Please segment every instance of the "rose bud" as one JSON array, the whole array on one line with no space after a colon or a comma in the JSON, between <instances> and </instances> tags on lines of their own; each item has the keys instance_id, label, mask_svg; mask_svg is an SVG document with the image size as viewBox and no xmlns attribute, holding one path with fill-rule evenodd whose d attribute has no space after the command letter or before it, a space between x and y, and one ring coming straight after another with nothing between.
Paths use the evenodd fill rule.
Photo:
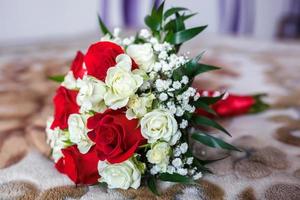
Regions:
<instances>
[{"instance_id":1,"label":"rose bud","mask_svg":"<svg viewBox=\"0 0 300 200\"><path fill-rule=\"evenodd\" d=\"M269 107L269 105L262 101L261 97L265 95L258 94L260 95L247 95L243 96L241 95L229 94L226 98L224 95L224 98L215 103L211 105L211 107L219 117L230 117L244 114L257 113L261 112L265 110ZM200 115L204 115L209 117L213 117L213 115L207 112L200 108L197 108L196 113ZM203 96L213 97L215 93L216 92L210 91L203 91L205 92L200 92L200 95Z\"/></svg>"}]
</instances>

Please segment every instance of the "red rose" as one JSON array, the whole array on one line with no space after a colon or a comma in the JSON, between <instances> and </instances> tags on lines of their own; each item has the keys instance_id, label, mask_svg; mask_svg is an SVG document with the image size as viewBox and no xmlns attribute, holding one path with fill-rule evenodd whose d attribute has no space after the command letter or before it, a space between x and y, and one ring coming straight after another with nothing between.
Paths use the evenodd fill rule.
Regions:
<instances>
[{"instance_id":1,"label":"red rose","mask_svg":"<svg viewBox=\"0 0 300 200\"><path fill-rule=\"evenodd\" d=\"M58 127L61 129L67 129L68 125L67 123L69 115L73 113L78 113L79 109L79 107L76 102L76 98L79 91L69 90L62 86L60 86L57 90L54 98L53 101L55 109L54 112L54 120L51 126L52 129L56 128L54 127Z\"/></svg>"},{"instance_id":2,"label":"red rose","mask_svg":"<svg viewBox=\"0 0 300 200\"><path fill-rule=\"evenodd\" d=\"M75 79L82 78L86 70L83 68L84 56L82 52L78 51L76 56L73 61L71 65L71 71L72 71L75 78Z\"/></svg>"},{"instance_id":3,"label":"red rose","mask_svg":"<svg viewBox=\"0 0 300 200\"><path fill-rule=\"evenodd\" d=\"M144 140L138 127L138 120L128 120L123 112L119 110L116 111L112 110L108 110L103 113L98 113L92 117L88 118L87 127L93 130L88 133L89 138L94 142L96 147L98 156L100 160L107 160L111 163L119 163L124 161L131 157L134 153L140 144L142 144Z\"/></svg>"},{"instance_id":4,"label":"red rose","mask_svg":"<svg viewBox=\"0 0 300 200\"><path fill-rule=\"evenodd\" d=\"M84 59L87 69L88 76L89 75L93 76L103 81L104 81L106 76L107 70L111 67L116 65L116 63L115 59L119 54L123 54L124 52L122 48L116 44L111 42L99 42L90 46L88 50Z\"/></svg>"},{"instance_id":5,"label":"red rose","mask_svg":"<svg viewBox=\"0 0 300 200\"><path fill-rule=\"evenodd\" d=\"M212 106L213 110L221 117L226 117L239 115L248 113L250 109L255 103L255 99L251 96L243 96L233 95L229 95L225 100L221 100L216 103L213 105Z\"/></svg>"},{"instance_id":6,"label":"red rose","mask_svg":"<svg viewBox=\"0 0 300 200\"><path fill-rule=\"evenodd\" d=\"M226 99L220 100L211 106L211 107L216 113L219 117L230 117L239 115L249 113L251 108L257 103L255 97L251 96L243 96L231 94L230 93ZM199 108L196 111L197 114L202 115L209 117L213 117L214 116L209 113L205 112L203 109ZM214 92L215 91L205 91L207 92L207 96L213 96ZM203 96L204 91L200 91L200 95L201 93Z\"/></svg>"},{"instance_id":7,"label":"red rose","mask_svg":"<svg viewBox=\"0 0 300 200\"><path fill-rule=\"evenodd\" d=\"M69 176L69 177L74 183L79 184L92 184L97 183L98 178L99 180L99 175L97 167L99 159L98 160L97 154L94 147L91 148L88 153L84 154L81 154L78 149L76 145L72 145L74 146L67 147L66 149L62 149L63 157L59 159L59 160L55 165L55 166L60 173L63 173Z\"/></svg>"}]
</instances>

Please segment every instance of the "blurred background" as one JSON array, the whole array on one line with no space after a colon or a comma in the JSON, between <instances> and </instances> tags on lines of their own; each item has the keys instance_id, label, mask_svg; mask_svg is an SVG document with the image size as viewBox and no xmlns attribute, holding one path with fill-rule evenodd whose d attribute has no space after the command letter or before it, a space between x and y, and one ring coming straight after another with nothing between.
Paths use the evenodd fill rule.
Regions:
<instances>
[{"instance_id":1,"label":"blurred background","mask_svg":"<svg viewBox=\"0 0 300 200\"><path fill-rule=\"evenodd\" d=\"M154 2L157 5L162 1L158 0L87 0L53 0L49 1L43 0L0 0L0 45L19 44L24 44L49 39L69 39L98 33L97 13L99 13L106 23L111 27L116 27L135 29L143 26L143 18L151 9ZM222 34L253 37L262 40L270 40L278 38L285 39L299 39L300 35L300 0L208 0L166 0L166 7L179 6L189 7L194 12L198 12L197 16L188 21L188 25L193 26L201 24L210 24L205 34Z\"/></svg>"}]
</instances>

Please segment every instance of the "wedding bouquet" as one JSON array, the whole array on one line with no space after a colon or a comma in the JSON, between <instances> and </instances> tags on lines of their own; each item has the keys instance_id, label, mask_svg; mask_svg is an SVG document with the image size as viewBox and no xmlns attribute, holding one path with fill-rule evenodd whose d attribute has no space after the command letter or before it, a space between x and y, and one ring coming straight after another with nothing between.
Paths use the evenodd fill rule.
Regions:
<instances>
[{"instance_id":1,"label":"wedding bouquet","mask_svg":"<svg viewBox=\"0 0 300 200\"><path fill-rule=\"evenodd\" d=\"M218 113L222 116L229 116L262 110L266 106L256 97L240 97L212 91L201 91L191 86L196 75L206 72L219 69L218 67L199 63L202 53L194 58L190 58L185 54L177 54L181 45L191 39L204 30L207 26L202 26L186 29L185 21L194 15L184 8L176 7L164 11L164 2L157 8L153 8L151 14L145 17L145 22L149 29L142 29L133 37L119 38L119 29L111 33L99 17L99 23L104 36L100 41L91 45L85 54L78 52L66 76L54 76L50 78L61 83L54 98L54 117L49 119L46 130L49 143L52 149L52 157L59 172L66 174L77 184L106 184L108 188L137 189L143 182L157 195L156 180L185 183L192 183L203 176L203 172L210 172L204 165L209 162L195 157L190 145L192 139L207 146L238 151L239 149L208 133L206 128L211 127L230 135L220 124L213 120Z\"/></svg>"}]
</instances>

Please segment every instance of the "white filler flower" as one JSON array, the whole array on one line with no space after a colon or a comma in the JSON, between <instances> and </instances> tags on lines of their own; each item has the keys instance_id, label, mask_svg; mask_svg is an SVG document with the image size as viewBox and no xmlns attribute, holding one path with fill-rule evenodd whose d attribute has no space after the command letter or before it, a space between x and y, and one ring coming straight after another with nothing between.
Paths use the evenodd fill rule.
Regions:
<instances>
[{"instance_id":1,"label":"white filler flower","mask_svg":"<svg viewBox=\"0 0 300 200\"><path fill-rule=\"evenodd\" d=\"M148 139L148 143L153 143L160 139L166 141L166 142L170 142L173 136L177 133L178 125L176 120L172 114L167 111L163 109L156 109L151 112L147 113L141 120L141 132L144 138Z\"/></svg>"},{"instance_id":2,"label":"white filler flower","mask_svg":"<svg viewBox=\"0 0 300 200\"><path fill-rule=\"evenodd\" d=\"M76 144L80 152L83 154L87 153L94 143L91 141L87 135L88 131L87 126L87 120L88 116L86 115L75 114L71 114L68 119L68 128L70 136L70 141Z\"/></svg>"},{"instance_id":3,"label":"white filler flower","mask_svg":"<svg viewBox=\"0 0 300 200\"><path fill-rule=\"evenodd\" d=\"M139 75L131 72L131 64L132 66L131 58L125 54L120 54L122 55L117 56L116 61L117 62L116 66L108 69L107 74L105 81L108 89L104 97L105 103L106 105L115 110L122 107L126 106L128 102L130 97L135 94L138 89L143 83L143 78Z\"/></svg>"},{"instance_id":4,"label":"white filler flower","mask_svg":"<svg viewBox=\"0 0 300 200\"><path fill-rule=\"evenodd\" d=\"M82 80L78 80L77 84L80 89L76 99L79 106L80 104L80 110L82 113L92 111L90 110L97 112L103 112L106 108L105 104L104 103L104 96L106 92L106 88L105 83L91 76L84 76Z\"/></svg>"},{"instance_id":5,"label":"white filler flower","mask_svg":"<svg viewBox=\"0 0 300 200\"><path fill-rule=\"evenodd\" d=\"M120 163L114 164L110 164L104 161L99 161L98 166L98 170L101 177L98 182L104 182L108 184L108 188L114 189L113 188L127 189L131 187L132 188L137 189L140 185L141 177L141 173L137 167L131 159L130 159Z\"/></svg>"},{"instance_id":6,"label":"white filler flower","mask_svg":"<svg viewBox=\"0 0 300 200\"><path fill-rule=\"evenodd\" d=\"M153 70L154 65L155 61L155 57L152 46L150 43L147 43L143 44L133 44L128 46L126 53L138 64L139 68L147 72L149 72Z\"/></svg>"},{"instance_id":7,"label":"white filler flower","mask_svg":"<svg viewBox=\"0 0 300 200\"><path fill-rule=\"evenodd\" d=\"M169 157L171 149L168 143L166 142L160 142L153 145L153 147L147 152L146 156L149 162L153 164L155 164L159 166L161 170L161 172L166 172L168 164L169 164Z\"/></svg>"}]
</instances>

